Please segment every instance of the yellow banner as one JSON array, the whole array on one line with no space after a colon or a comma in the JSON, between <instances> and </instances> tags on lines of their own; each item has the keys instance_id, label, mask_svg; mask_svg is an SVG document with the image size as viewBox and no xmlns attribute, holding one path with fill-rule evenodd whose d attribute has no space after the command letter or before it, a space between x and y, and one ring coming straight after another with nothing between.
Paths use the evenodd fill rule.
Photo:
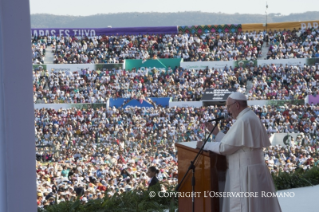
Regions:
<instances>
[{"instance_id":1,"label":"yellow banner","mask_svg":"<svg viewBox=\"0 0 319 212\"><path fill-rule=\"evenodd\" d=\"M292 30L295 28L297 31L299 28L304 29L313 28L317 29L319 24L319 20L317 21L307 21L293 22L289 22L271 23L265 24L242 24L242 32L251 31L257 30L256 31L262 30L260 31L267 30L281 30L288 29Z\"/></svg>"}]
</instances>

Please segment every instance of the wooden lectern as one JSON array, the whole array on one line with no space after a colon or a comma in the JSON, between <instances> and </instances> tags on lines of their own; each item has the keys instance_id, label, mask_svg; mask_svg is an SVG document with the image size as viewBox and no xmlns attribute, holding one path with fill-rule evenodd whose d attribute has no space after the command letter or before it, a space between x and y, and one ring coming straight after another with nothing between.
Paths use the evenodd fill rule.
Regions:
<instances>
[{"instance_id":1,"label":"wooden lectern","mask_svg":"<svg viewBox=\"0 0 319 212\"><path fill-rule=\"evenodd\" d=\"M209 151L203 151L201 155L199 155L195 164L195 193L196 191L195 200L195 211L206 212L219 212L220 205L220 201L218 197L209 197L214 194L209 192L219 192L219 182L225 181L225 174L227 167L226 160L226 156L219 155ZM181 143L176 143L175 146L177 147L178 155L178 182L180 183L183 177L187 171L190 165L190 163L196 156L200 149L196 149L196 142L183 142ZM192 212L192 197L188 194L191 194L192 190L192 186L191 182L192 178L192 170L190 170L179 189L179 192L182 192L179 197L179 211L186 212ZM183 198L180 196L184 194Z\"/></svg>"}]
</instances>

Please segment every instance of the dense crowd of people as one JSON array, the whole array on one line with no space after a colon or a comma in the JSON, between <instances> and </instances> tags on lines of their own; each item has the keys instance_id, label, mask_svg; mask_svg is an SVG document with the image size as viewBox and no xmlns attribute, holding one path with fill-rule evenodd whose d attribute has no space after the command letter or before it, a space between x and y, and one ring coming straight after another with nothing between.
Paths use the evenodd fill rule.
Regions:
<instances>
[{"instance_id":1,"label":"dense crowd of people","mask_svg":"<svg viewBox=\"0 0 319 212\"><path fill-rule=\"evenodd\" d=\"M253 74L253 84L251 89L248 94L250 100L259 99L272 99L283 100L300 99L304 99L308 94L314 95L318 95L319 77L319 65L311 65L292 66L287 64L283 65L276 66L273 64L262 67L255 67L251 74Z\"/></svg>"},{"instance_id":2,"label":"dense crowd of people","mask_svg":"<svg viewBox=\"0 0 319 212\"><path fill-rule=\"evenodd\" d=\"M77 36L73 37L57 36L33 37L35 41L52 47L52 51L56 54L53 63L64 64L93 63L122 63L124 59L140 59L173 58L182 58L186 61L221 61L244 60L253 60L261 57L261 50L266 32L246 31L248 32L236 32L232 33L224 32L219 32L200 34L186 34L138 35L104 36L86 37L81 37Z\"/></svg>"},{"instance_id":3,"label":"dense crowd of people","mask_svg":"<svg viewBox=\"0 0 319 212\"><path fill-rule=\"evenodd\" d=\"M58 142L62 146L73 146L77 144L85 143L122 142L123 139L127 142L120 145L128 145L132 147L140 142L146 145L150 145L165 144L169 141L178 141L176 142L202 140L205 136L204 122L222 116L227 117L221 123L221 129L226 133L234 121L228 117L226 106L211 106L198 108L188 107L187 108L154 106L154 108L119 108L111 107L108 109L104 108L74 109L76 108L53 110L55 109L35 109L35 117L36 145L57 145ZM305 133L305 143L314 144L319 137L319 127L316 126L319 122L319 107L314 105L287 105L278 107L274 106L261 106L255 105L251 107L260 118L265 127L269 133Z\"/></svg>"},{"instance_id":4,"label":"dense crowd of people","mask_svg":"<svg viewBox=\"0 0 319 212\"><path fill-rule=\"evenodd\" d=\"M110 98L121 98L142 99L152 97L172 97L172 101L200 101L205 90L209 88L218 89L235 89L240 92L247 93L249 100L275 99L280 100L303 99L310 94L318 95L319 77L319 65L314 65L292 66L287 64L277 66L272 64L263 66L231 67L224 67L223 69L207 68L202 70L186 69L179 67L164 69L150 69L146 68L127 70L84 70L66 73L63 70L55 73L47 70L39 70L33 72L34 103L105 103ZM252 85L250 89L246 91L247 81L252 81Z\"/></svg>"},{"instance_id":5,"label":"dense crowd of people","mask_svg":"<svg viewBox=\"0 0 319 212\"><path fill-rule=\"evenodd\" d=\"M142 189L147 187L148 179L145 173L148 166L156 166L160 170L159 179L167 184L166 190L169 186L177 185L177 155L174 143L201 140L209 134L205 130L204 123L208 120L221 116L227 117L221 123L221 129L226 133L235 121L228 117L226 107L218 105L198 108L188 107L179 108L175 107L167 108L158 106L154 108L128 108L124 109L112 107L108 109L102 108L77 109L73 108L56 110L52 109L35 109L35 125L38 167L37 172L39 205L46 204L56 200L53 196L60 202L74 199L78 195L82 196L82 201L86 202L90 199L97 199L134 189ZM299 134L296 140L292 138L287 144L282 146L278 145L265 149L265 160L272 172L285 171L293 171L297 167L306 169L318 164L319 136L319 106L311 105L286 105L282 107L268 106L259 107L255 105L250 107L259 116L269 134L279 132ZM42 162L50 162L46 165Z\"/></svg>"},{"instance_id":6,"label":"dense crowd of people","mask_svg":"<svg viewBox=\"0 0 319 212\"><path fill-rule=\"evenodd\" d=\"M235 88L245 90L245 84L247 80L246 76L240 76L238 81L231 67L223 70L212 69L200 70L189 70L178 68L165 70L153 69L113 70L97 71L83 70L67 74L63 70L56 73L51 73L47 70L38 71L34 71L33 76L34 98L34 103L98 103L105 102L110 98L136 98L159 97L172 97L173 101L199 101L206 88Z\"/></svg>"},{"instance_id":7,"label":"dense crowd of people","mask_svg":"<svg viewBox=\"0 0 319 212\"><path fill-rule=\"evenodd\" d=\"M88 37L74 36L76 37L56 36L46 36L32 37L33 64L43 64L46 49L49 45L54 54L54 63L60 64L99 63L122 63L126 59L146 59L169 58L182 58L186 61L221 61L244 60L255 60L260 58L262 54L262 48L264 43L269 44L269 49L266 59L312 58L319 57L319 30L314 28L290 30L279 30L235 32L219 32L199 34L186 34L138 35L102 36Z\"/></svg>"},{"instance_id":8,"label":"dense crowd of people","mask_svg":"<svg viewBox=\"0 0 319 212\"><path fill-rule=\"evenodd\" d=\"M35 109L36 144L52 144L56 143L58 139L61 144L74 145L83 142L95 143L116 141L122 143L121 139L126 139L126 145L133 145L141 143L145 145L152 145L164 143L168 141L185 141L196 140L204 137L203 121L214 118L213 110L205 111L205 108L179 108L175 107L169 108L157 106L156 108L126 108L124 109L112 107L108 109L103 108L95 109L87 109L78 110L74 108L68 109L61 109L57 111L53 109Z\"/></svg>"},{"instance_id":9,"label":"dense crowd of people","mask_svg":"<svg viewBox=\"0 0 319 212\"><path fill-rule=\"evenodd\" d=\"M271 146L264 150L265 157L264 157L270 171L272 173L278 174L280 172L289 172L287 173L294 172L298 168L306 170L310 169L314 166L318 166L319 162L319 154L318 156L319 143L312 145L307 145L301 144L304 139L302 136L298 136L296 140L298 144L291 146L285 146L279 145Z\"/></svg>"},{"instance_id":10,"label":"dense crowd of people","mask_svg":"<svg viewBox=\"0 0 319 212\"><path fill-rule=\"evenodd\" d=\"M205 107L164 107L153 104L154 108L140 108L104 107L82 109L70 108L63 108L56 110L49 108L35 109L35 137L37 166L38 206L42 207L60 202L75 200L79 195L83 204L92 199L100 199L136 189L147 189L150 182L147 173L148 167L155 166L159 171L158 177L162 183L162 190L168 189L177 184L178 168L178 155L174 143L203 140L208 134L204 122L224 115L219 126L225 134L235 122L228 114L226 106L213 105ZM249 65L242 67L207 68L202 70L186 69L179 67L165 69L102 70L80 70L76 72L52 71L40 69L33 72L34 103L104 103L110 98L145 99L149 97L172 97L172 101L199 101L207 88L222 89L234 88L245 94L249 100L291 100L304 99L308 94L318 95L319 77L319 65L292 66L287 64L277 66L273 64L262 66ZM55 54L55 63L121 63L125 59L169 58L182 58L186 61L250 60L259 57L264 41L270 46L268 59L319 57L318 46L318 30L306 29L262 32L216 33L200 35L193 34L124 36L103 36L91 38L75 37L40 37L32 39L33 64L42 64L47 46L52 46ZM259 117L270 137L275 133L295 133L299 135L295 138L288 136L284 144L274 145L264 149L265 159L270 171L276 174L280 171L292 172L296 169L308 169L319 164L319 106L314 104L298 105L288 103L283 106L255 105L249 106ZM248 80L252 82L251 88L246 90Z\"/></svg>"},{"instance_id":11,"label":"dense crowd of people","mask_svg":"<svg viewBox=\"0 0 319 212\"><path fill-rule=\"evenodd\" d=\"M270 46L269 47L269 51L267 54L267 59L280 59L303 58L319 58L319 29L311 28L313 29L307 28L309 29L291 30L274 31L268 33L268 38Z\"/></svg>"},{"instance_id":12,"label":"dense crowd of people","mask_svg":"<svg viewBox=\"0 0 319 212\"><path fill-rule=\"evenodd\" d=\"M72 109L62 109L57 111L50 109L35 110L35 116L37 155L37 161L50 161L49 165L45 166L41 164L37 167L38 187L38 205L49 204L54 201L66 201L74 199L77 195L82 195L81 201L86 202L90 199L97 199L135 189L147 189L149 179L146 174L147 167L156 166L160 171L157 177L167 186L163 190L177 184L177 157L174 144L177 139L177 130L174 124L167 123L167 117L163 116L165 108L161 108L153 110L146 110L134 108L124 110L113 108L108 109L103 108L83 110ZM170 108L171 113L175 112ZM168 124L171 129L167 129Z\"/></svg>"},{"instance_id":13,"label":"dense crowd of people","mask_svg":"<svg viewBox=\"0 0 319 212\"><path fill-rule=\"evenodd\" d=\"M144 190L148 188L149 184L149 178L147 174L147 168L154 164L159 170L158 178L162 183L162 191L177 185L177 157L174 151L174 147L166 147L165 145L156 147L148 147L142 145L138 145L133 148L126 146L122 148L121 145L113 144L108 145L104 142L99 144L95 143L88 144L87 146L74 146L71 148L66 148L60 152L56 152L52 155L46 154L44 155L51 157L50 162L45 164L38 162L37 167L38 203L39 207L56 203L75 200L79 195L81 198L81 202L85 203L92 199L101 199L106 196L111 197L115 194L119 194L133 190Z\"/></svg>"}]
</instances>

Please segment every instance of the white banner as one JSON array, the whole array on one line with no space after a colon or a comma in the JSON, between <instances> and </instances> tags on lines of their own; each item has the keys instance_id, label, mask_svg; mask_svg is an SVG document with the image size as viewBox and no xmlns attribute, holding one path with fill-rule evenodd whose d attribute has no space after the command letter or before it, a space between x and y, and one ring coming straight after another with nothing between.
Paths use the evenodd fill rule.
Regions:
<instances>
[{"instance_id":1,"label":"white banner","mask_svg":"<svg viewBox=\"0 0 319 212\"><path fill-rule=\"evenodd\" d=\"M169 107L175 107L173 106L182 107L190 107L188 106L195 107L202 107L203 105L202 101L170 101L169 103ZM269 105L270 100L248 100L247 102L249 106L259 105L261 107L265 105ZM290 102L288 101L287 101L288 103Z\"/></svg>"},{"instance_id":2,"label":"white banner","mask_svg":"<svg viewBox=\"0 0 319 212\"><path fill-rule=\"evenodd\" d=\"M169 107L175 107L173 106L182 107L195 107L197 108L202 107L202 101L179 101L173 102L175 101L170 101L169 103Z\"/></svg>"},{"instance_id":3,"label":"white banner","mask_svg":"<svg viewBox=\"0 0 319 212\"><path fill-rule=\"evenodd\" d=\"M91 71L95 69L95 64L47 64L47 71L48 69L49 73L52 73L52 70L55 74L56 73L59 71L66 71L64 72L68 75L73 72L80 71L84 69L91 70Z\"/></svg>"},{"instance_id":4,"label":"white banner","mask_svg":"<svg viewBox=\"0 0 319 212\"><path fill-rule=\"evenodd\" d=\"M196 62L181 62L180 65L182 68L189 69L196 69L194 70L202 69L211 68L215 68L219 69L222 68L222 69L226 66L230 67L230 66L234 67L234 61L200 61Z\"/></svg>"},{"instance_id":5,"label":"white banner","mask_svg":"<svg viewBox=\"0 0 319 212\"><path fill-rule=\"evenodd\" d=\"M262 106L266 105L266 106L271 104L272 101L277 102L275 101L279 102L277 101L283 101L285 100L248 100L247 103L250 106L258 105L262 107ZM308 102L307 103L308 99L308 95L303 103L304 103L305 106ZM285 102L288 104L292 103L288 100ZM299 105L301 103L300 101ZM285 104L284 102L283 104Z\"/></svg>"},{"instance_id":6,"label":"white banner","mask_svg":"<svg viewBox=\"0 0 319 212\"><path fill-rule=\"evenodd\" d=\"M247 103L250 107L251 106L258 105L262 107L262 106L267 105L268 105L269 101L270 100L248 100Z\"/></svg>"},{"instance_id":7,"label":"white banner","mask_svg":"<svg viewBox=\"0 0 319 212\"><path fill-rule=\"evenodd\" d=\"M74 104L34 104L34 109L50 108L51 109L58 110L62 108L63 109L73 108L74 106Z\"/></svg>"},{"instance_id":8,"label":"white banner","mask_svg":"<svg viewBox=\"0 0 319 212\"><path fill-rule=\"evenodd\" d=\"M50 108L51 109L57 110L62 109L77 108L79 109L84 107L85 108L90 105L91 106L95 104L85 104L81 103L75 104L70 104L64 103L66 104L61 103L63 104L34 104L34 109ZM108 107L108 103L105 103L103 107L107 108ZM99 105L103 105L101 104L99 103ZM97 103L96 105L98 105Z\"/></svg>"},{"instance_id":9,"label":"white banner","mask_svg":"<svg viewBox=\"0 0 319 212\"><path fill-rule=\"evenodd\" d=\"M281 65L285 66L286 64L293 66L302 65L302 66L307 63L307 60L304 58L298 58L294 59L287 59L271 60L257 60L258 66L261 65L261 66L275 64L277 66Z\"/></svg>"},{"instance_id":10,"label":"white banner","mask_svg":"<svg viewBox=\"0 0 319 212\"><path fill-rule=\"evenodd\" d=\"M287 141L291 140L291 137L295 139L293 140L296 141L297 136L301 134L299 133L288 133L290 134L284 133L274 133L272 138L270 138L271 143L273 146L277 145L277 144L282 146L286 146L286 144L284 144L284 137L288 135L289 135L289 137Z\"/></svg>"},{"instance_id":11,"label":"white banner","mask_svg":"<svg viewBox=\"0 0 319 212\"><path fill-rule=\"evenodd\" d=\"M229 66L235 67L235 65L236 61L199 61L195 62L181 62L180 65L182 68L189 69L193 69L197 70L200 69L213 68L222 69L226 66L231 67ZM307 59L303 58L298 58L294 59L290 59L270 60L257 60L257 64L262 66L267 65L276 64L274 65L278 66L282 64L284 67L286 64L294 66L307 64Z\"/></svg>"}]
</instances>

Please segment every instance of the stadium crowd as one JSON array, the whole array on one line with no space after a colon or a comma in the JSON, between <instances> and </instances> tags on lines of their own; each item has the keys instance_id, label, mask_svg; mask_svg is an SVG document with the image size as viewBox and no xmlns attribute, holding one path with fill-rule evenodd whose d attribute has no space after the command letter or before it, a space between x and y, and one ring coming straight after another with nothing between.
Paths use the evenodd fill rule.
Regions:
<instances>
[{"instance_id":1,"label":"stadium crowd","mask_svg":"<svg viewBox=\"0 0 319 212\"><path fill-rule=\"evenodd\" d=\"M299 99L303 99L309 94L318 94L319 78L319 67L317 64L312 66L308 65L299 66L283 65L282 64L278 66L272 64L262 67L260 66L255 68L253 72L253 76L258 76L253 78L253 85L249 93L249 99L276 99L280 100Z\"/></svg>"},{"instance_id":2,"label":"stadium crowd","mask_svg":"<svg viewBox=\"0 0 319 212\"><path fill-rule=\"evenodd\" d=\"M308 29L293 30L271 31L268 34L268 38L270 46L269 47L269 51L267 54L267 59L279 59L302 58L319 58L319 29L312 28L312 29L308 28Z\"/></svg>"},{"instance_id":3,"label":"stadium crowd","mask_svg":"<svg viewBox=\"0 0 319 212\"><path fill-rule=\"evenodd\" d=\"M90 109L60 109L57 111L53 109L35 109L35 118L36 144L51 145L58 139L61 145L71 146L82 142L97 143L127 138L127 145L131 145L136 144L138 139L145 145L151 141L155 144L167 143L168 140L180 141L190 141L203 139L205 136L205 131L203 124L208 120L221 116L227 117L221 122L221 129L226 133L234 121L228 118L226 106L212 106L197 108L191 107L187 108L171 107L171 108L156 106L153 108L146 108L128 107L124 109L112 107L108 109L102 108ZM317 128L319 121L319 106L312 105L307 106L301 105L288 105L277 107L268 105L261 106L255 105L250 107L260 118L269 133L305 133L311 141L312 145L316 140L311 140L315 135L315 139L319 139L319 127Z\"/></svg>"},{"instance_id":4,"label":"stadium crowd","mask_svg":"<svg viewBox=\"0 0 319 212\"><path fill-rule=\"evenodd\" d=\"M313 65L295 66L287 65L272 65L257 66L249 65L246 67L226 67L223 69L207 68L203 70L199 70L178 68L165 70L163 69L152 69L114 70L95 71L83 70L72 73L67 73L60 71L56 73L43 70L33 71L34 103L101 103L105 102L110 98L120 98L143 99L151 97L172 97L172 101L196 101L200 100L205 90L209 88L220 89L229 89L231 88L244 93L248 92L248 98L250 100L274 99L281 100L302 99L309 94L318 94L319 78L319 65ZM252 81L252 86L249 91L246 90L246 85L248 80Z\"/></svg>"},{"instance_id":5,"label":"stadium crowd","mask_svg":"<svg viewBox=\"0 0 319 212\"><path fill-rule=\"evenodd\" d=\"M175 107L169 108L157 106L153 108L99 108L79 109L73 108L56 110L52 109L35 109L35 127L38 165L37 170L38 194L39 206L49 204L55 201L61 202L75 199L78 195L82 196L82 202L86 202L90 199L97 199L134 189L147 189L148 179L145 173L148 166L156 166L160 170L159 179L167 185L162 189L166 189L177 184L177 166L178 158L174 144L180 142L201 140L207 136L203 125L206 121L219 116L227 117L221 123L221 129L226 133L235 120L227 116L226 106L212 106L197 108L188 107L180 108ZM296 140L292 139L284 145L275 145L265 149L265 160L271 172L285 171L289 172L299 168L307 169L319 163L317 150L319 150L319 106L311 105L286 105L281 107L269 106L262 107L255 105L250 107L261 119L270 136L274 132L298 133Z\"/></svg>"},{"instance_id":6,"label":"stadium crowd","mask_svg":"<svg viewBox=\"0 0 319 212\"><path fill-rule=\"evenodd\" d=\"M102 107L81 109L72 108L55 110L47 108L35 109L35 136L37 167L38 203L39 207L61 202L75 200L79 195L83 204L92 199L99 199L135 189L147 189L149 182L146 172L149 166L156 166L160 171L158 177L163 184L162 189L168 189L177 184L178 169L178 156L174 143L203 140L207 135L204 123L208 120L221 116L225 116L220 125L225 134L235 121L228 115L226 107L217 105L198 108L188 107L162 107L153 103L154 108L120 108L111 107L107 109ZM263 66L227 67L220 69L189 70L178 67L165 70L157 69L109 70L83 70L72 73L61 71L55 73L45 70L33 71L34 103L104 103L110 98L150 99L147 97L171 97L175 101L198 101L207 88L227 89L232 88L247 94L249 100L273 99L278 100L293 100L302 99L309 94L318 95L319 65L306 66L276 65L272 64ZM121 63L123 59L174 58L183 58L187 61L249 60L258 58L264 41L271 46L268 59L282 58L282 54L294 57L317 57L318 43L318 35L316 30L283 31L277 32L220 33L200 35L181 35L103 36L98 38L64 37L53 37L33 38L32 46L34 64L42 64L46 46L53 45L57 63ZM298 133L295 139L288 136L283 145L275 145L264 149L265 159L270 171L276 173L280 171L292 172L296 169L308 169L319 164L319 105L299 105L290 103L280 107L268 105L262 106L257 105L249 106L260 118L270 137L277 133ZM253 82L250 90L246 90L246 84L248 80Z\"/></svg>"},{"instance_id":7,"label":"stadium crowd","mask_svg":"<svg viewBox=\"0 0 319 212\"><path fill-rule=\"evenodd\" d=\"M46 45L52 46L52 50L55 54L54 63L62 64L93 63L122 63L124 59L133 59L182 58L186 61L220 61L243 60L254 60L261 56L261 50L264 40L264 36L265 32L255 32L239 32L235 33L221 32L201 34L186 34L140 35L100 36L92 37L67 37L61 36L33 37L33 40Z\"/></svg>"},{"instance_id":8,"label":"stadium crowd","mask_svg":"<svg viewBox=\"0 0 319 212\"><path fill-rule=\"evenodd\" d=\"M279 30L235 32L233 33L223 32L219 32L199 34L189 34L137 35L104 36L86 37L77 36L73 37L57 36L46 36L32 37L33 64L43 64L45 53L47 46L51 46L54 54L54 63L60 64L99 63L123 63L124 59L146 59L169 58L182 58L186 61L221 61L244 60L255 60L261 57L263 43L269 44L269 51L266 59L312 58L319 57L319 50L318 46L319 36L319 30L314 28L290 30Z\"/></svg>"},{"instance_id":9,"label":"stadium crowd","mask_svg":"<svg viewBox=\"0 0 319 212\"><path fill-rule=\"evenodd\" d=\"M210 88L237 88L245 91L245 84L247 80L246 76L240 76L238 81L231 68L226 71L211 69L201 70L197 71L193 70L184 70L180 68L164 70L154 69L134 69L130 71L123 70L97 71L84 70L77 72L66 74L63 70L56 73L51 73L47 70L38 71L34 71L33 75L34 91L34 102L39 103L93 103L106 102L108 98L136 98L159 97L172 97L174 101L199 101L205 89Z\"/></svg>"}]
</instances>

